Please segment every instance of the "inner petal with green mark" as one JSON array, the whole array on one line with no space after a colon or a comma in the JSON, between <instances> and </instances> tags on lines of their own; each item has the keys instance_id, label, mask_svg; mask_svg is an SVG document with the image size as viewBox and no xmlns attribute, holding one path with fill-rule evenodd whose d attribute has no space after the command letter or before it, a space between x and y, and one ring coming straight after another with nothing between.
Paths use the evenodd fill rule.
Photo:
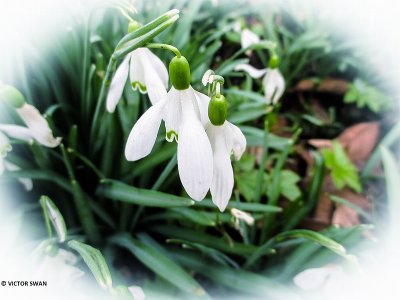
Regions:
<instances>
[{"instance_id":1,"label":"inner petal with green mark","mask_svg":"<svg viewBox=\"0 0 400 300\"><path fill-rule=\"evenodd\" d=\"M171 130L167 132L166 135L166 139L168 142L172 142L175 139L176 142L178 142L178 133L177 133L173 130Z\"/></svg>"},{"instance_id":2,"label":"inner petal with green mark","mask_svg":"<svg viewBox=\"0 0 400 300\"><path fill-rule=\"evenodd\" d=\"M131 83L132 85L133 90L135 90L140 89L138 90L142 93L147 93L147 89L146 86L141 83L137 81Z\"/></svg>"}]
</instances>

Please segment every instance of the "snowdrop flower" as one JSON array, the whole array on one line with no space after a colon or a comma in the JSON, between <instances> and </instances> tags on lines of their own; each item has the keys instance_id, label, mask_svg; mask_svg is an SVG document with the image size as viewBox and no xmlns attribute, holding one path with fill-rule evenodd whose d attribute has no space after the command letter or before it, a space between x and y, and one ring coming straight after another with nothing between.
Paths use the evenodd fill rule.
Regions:
<instances>
[{"instance_id":1,"label":"snowdrop flower","mask_svg":"<svg viewBox=\"0 0 400 300\"><path fill-rule=\"evenodd\" d=\"M125 150L125 155L128 160L133 161L140 159L148 155L151 151L154 145L160 125L162 120L164 120L166 129L166 138L171 143L174 139L178 142L177 153L178 169L180 178L183 186L190 197L198 201L202 200L205 196L210 187L213 173L212 154L211 146L206 133L203 127L207 121L207 106L209 101L209 97L194 90L190 84L190 67L185 57L181 56L177 56L170 61L169 70L172 86L166 97L159 100L144 113L136 123L129 135Z\"/></svg>"},{"instance_id":2,"label":"snowdrop flower","mask_svg":"<svg viewBox=\"0 0 400 300\"><path fill-rule=\"evenodd\" d=\"M212 147L213 155L213 175L210 190L213 203L219 208L221 212L224 211L231 197L234 183L234 176L230 157L232 152L236 160L240 159L246 147L246 140L243 134L239 128L226 120L227 112L227 106L225 97L217 93L217 95L212 97L208 110L208 114L210 121L205 128Z\"/></svg>"},{"instance_id":3,"label":"snowdrop flower","mask_svg":"<svg viewBox=\"0 0 400 300\"><path fill-rule=\"evenodd\" d=\"M8 138L0 131L0 175L5 171L3 170L13 171L17 171L21 169L18 166L7 161L6 160L7 153L11 151L12 149L11 145ZM33 186L32 180L28 178L18 178L18 179L23 185L27 191L31 190Z\"/></svg>"},{"instance_id":4,"label":"snowdrop flower","mask_svg":"<svg viewBox=\"0 0 400 300\"><path fill-rule=\"evenodd\" d=\"M144 292L142 288L138 286L132 286L128 287L129 290L132 295L134 300L144 300L146 297Z\"/></svg>"},{"instance_id":5,"label":"snowdrop flower","mask_svg":"<svg viewBox=\"0 0 400 300\"><path fill-rule=\"evenodd\" d=\"M264 77L262 81L264 88L265 98L268 105L275 105L284 93L285 87L285 81L283 77L278 68L279 62L279 58L273 55L270 60L269 64L269 68L259 70L248 64L240 64L235 67L235 71L246 71L251 77L256 78Z\"/></svg>"},{"instance_id":6,"label":"snowdrop flower","mask_svg":"<svg viewBox=\"0 0 400 300\"><path fill-rule=\"evenodd\" d=\"M121 98L128 75L129 73L130 80L133 90L138 90L143 94L148 93L150 101L153 105L161 99L165 98L168 85L168 72L162 61L147 48L138 48L127 55L118 68L111 82L106 102L106 108L111 113L115 111L116 106Z\"/></svg>"},{"instance_id":7,"label":"snowdrop flower","mask_svg":"<svg viewBox=\"0 0 400 300\"><path fill-rule=\"evenodd\" d=\"M9 136L14 138L31 142L34 139L40 144L50 148L57 147L61 141L60 137L55 138L49 126L47 121L34 106L26 103L24 97L18 90L11 86L3 85L0 88L0 98L15 108L17 113L26 125L26 127L22 126L6 124L0 124L0 130Z\"/></svg>"},{"instance_id":8,"label":"snowdrop flower","mask_svg":"<svg viewBox=\"0 0 400 300\"><path fill-rule=\"evenodd\" d=\"M245 49L249 47L254 44L260 43L261 40L260 40L259 36L247 28L241 30L241 24L240 22L236 22L233 28L236 32L240 33L241 43L241 49ZM250 49L245 52L247 56L248 55L251 55L252 51Z\"/></svg>"}]
</instances>

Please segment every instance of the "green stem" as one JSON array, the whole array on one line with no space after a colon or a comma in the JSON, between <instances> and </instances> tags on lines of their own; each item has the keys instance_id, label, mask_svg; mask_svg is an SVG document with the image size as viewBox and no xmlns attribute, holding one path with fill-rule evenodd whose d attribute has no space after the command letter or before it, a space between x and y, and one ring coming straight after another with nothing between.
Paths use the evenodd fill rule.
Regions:
<instances>
[{"instance_id":1,"label":"green stem","mask_svg":"<svg viewBox=\"0 0 400 300\"><path fill-rule=\"evenodd\" d=\"M67 152L63 144L61 144L60 147L64 161L70 180L72 187L73 197L77 211L78 211L79 218L85 233L91 241L97 243L101 238L92 212L90 206L88 199L84 192L81 188L75 177L73 169Z\"/></svg>"},{"instance_id":2,"label":"green stem","mask_svg":"<svg viewBox=\"0 0 400 300\"><path fill-rule=\"evenodd\" d=\"M82 154L77 151L77 150L70 148L67 149L68 153L69 153L73 155L79 159L93 171L100 179L104 179L106 178L98 168L86 157Z\"/></svg>"},{"instance_id":3,"label":"green stem","mask_svg":"<svg viewBox=\"0 0 400 300\"><path fill-rule=\"evenodd\" d=\"M256 186L255 191L254 199L254 203L259 203L260 201L262 190L263 184L263 180L265 169L265 163L267 159L268 153L268 145L269 125L268 120L265 120L264 131L263 147L262 158L259 167Z\"/></svg>"},{"instance_id":4,"label":"green stem","mask_svg":"<svg viewBox=\"0 0 400 300\"><path fill-rule=\"evenodd\" d=\"M181 54L179 50L175 47L171 45L167 44L155 43L149 43L145 45L147 48L162 49L170 50L171 51L179 58L181 57Z\"/></svg>"}]
</instances>

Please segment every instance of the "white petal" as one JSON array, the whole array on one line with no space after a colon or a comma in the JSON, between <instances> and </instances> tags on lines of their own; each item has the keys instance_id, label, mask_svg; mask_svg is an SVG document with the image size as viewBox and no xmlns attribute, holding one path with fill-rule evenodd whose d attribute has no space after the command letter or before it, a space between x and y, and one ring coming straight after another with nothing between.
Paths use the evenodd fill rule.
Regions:
<instances>
[{"instance_id":1,"label":"white petal","mask_svg":"<svg viewBox=\"0 0 400 300\"><path fill-rule=\"evenodd\" d=\"M12 150L12 147L9 140L6 135L4 135L0 130L0 158L2 158L6 156L8 152Z\"/></svg>"},{"instance_id":2,"label":"white petal","mask_svg":"<svg viewBox=\"0 0 400 300\"><path fill-rule=\"evenodd\" d=\"M226 122L231 130L232 140L232 149L235 159L238 160L240 159L246 148L246 139L242 132L238 127L231 123L227 121Z\"/></svg>"},{"instance_id":3,"label":"white petal","mask_svg":"<svg viewBox=\"0 0 400 300\"><path fill-rule=\"evenodd\" d=\"M32 142L33 138L33 137L30 130L26 127L16 125L6 124L0 124L0 131L1 131L8 135L9 137L25 141Z\"/></svg>"},{"instance_id":4,"label":"white petal","mask_svg":"<svg viewBox=\"0 0 400 300\"><path fill-rule=\"evenodd\" d=\"M18 178L18 181L24 186L25 190L29 191L32 190L33 186L33 183L31 179L29 178ZM9 162L8 161L4 161L4 166L7 170L12 171L18 171L22 169L16 165ZM1 171L0 173L1 175Z\"/></svg>"},{"instance_id":5,"label":"white petal","mask_svg":"<svg viewBox=\"0 0 400 300\"><path fill-rule=\"evenodd\" d=\"M153 105L156 103L165 99L167 95L167 91L166 90L168 82L168 74L166 69L164 65L151 51L147 49L143 49L144 51L142 57L141 56L144 75L145 86L146 86L150 101Z\"/></svg>"},{"instance_id":6,"label":"white petal","mask_svg":"<svg viewBox=\"0 0 400 300\"><path fill-rule=\"evenodd\" d=\"M178 141L179 128L182 122L182 115L181 96L181 92L177 90L173 86L168 93L167 98L167 102L165 107L163 119L164 119L166 130L166 140L171 143L174 139Z\"/></svg>"},{"instance_id":7,"label":"white petal","mask_svg":"<svg viewBox=\"0 0 400 300\"><path fill-rule=\"evenodd\" d=\"M178 165L178 169L181 181L188 195L195 200L199 201L203 199L207 193L211 185L213 173L212 152L211 146L206 133L197 115L193 106L193 101L197 101L194 99L186 98L182 100L183 121L179 133L179 139L177 153ZM194 93L192 93L192 97L194 98Z\"/></svg>"},{"instance_id":8,"label":"white petal","mask_svg":"<svg viewBox=\"0 0 400 300\"><path fill-rule=\"evenodd\" d=\"M115 111L116 106L121 98L124 88L128 75L129 65L129 61L132 54L128 54L121 63L117 69L115 74L111 82L106 101L106 107L107 111L111 113Z\"/></svg>"},{"instance_id":9,"label":"white petal","mask_svg":"<svg viewBox=\"0 0 400 300\"><path fill-rule=\"evenodd\" d=\"M259 78L263 76L267 71L267 69L263 69L259 70L248 64L240 64L235 67L235 71L244 71L248 73L252 78Z\"/></svg>"},{"instance_id":10,"label":"white petal","mask_svg":"<svg viewBox=\"0 0 400 300\"><path fill-rule=\"evenodd\" d=\"M147 57L150 64L149 67L152 67L154 70L158 75L159 76L164 87L164 89L168 89L168 82L169 78L168 71L163 62L153 53L147 48L142 48Z\"/></svg>"},{"instance_id":11,"label":"white petal","mask_svg":"<svg viewBox=\"0 0 400 300\"><path fill-rule=\"evenodd\" d=\"M207 70L204 74L202 78L202 84L205 86L209 83L212 83L212 81L210 82L210 78L214 73L214 71L212 70Z\"/></svg>"},{"instance_id":12,"label":"white petal","mask_svg":"<svg viewBox=\"0 0 400 300\"><path fill-rule=\"evenodd\" d=\"M248 47L252 45L260 42L260 38L254 33L248 29L247 28L243 30L241 34L241 45L243 49Z\"/></svg>"},{"instance_id":13,"label":"white petal","mask_svg":"<svg viewBox=\"0 0 400 300\"><path fill-rule=\"evenodd\" d=\"M204 127L209 121L208 112L208 106L210 101L210 97L204 94L197 91L193 90L195 95L197 104L199 109L201 121Z\"/></svg>"},{"instance_id":14,"label":"white petal","mask_svg":"<svg viewBox=\"0 0 400 300\"><path fill-rule=\"evenodd\" d=\"M313 290L318 288L322 286L326 281L329 277L330 274L329 269L323 268L311 268L305 270L298 274L293 278L294 284L304 290Z\"/></svg>"},{"instance_id":15,"label":"white petal","mask_svg":"<svg viewBox=\"0 0 400 300\"><path fill-rule=\"evenodd\" d=\"M226 121L222 126L215 126L211 124L207 126L207 134L211 142L213 153L213 177L210 190L214 204L223 212L228 204L231 197L234 183L234 177L230 157L232 145L231 131Z\"/></svg>"},{"instance_id":16,"label":"white petal","mask_svg":"<svg viewBox=\"0 0 400 300\"><path fill-rule=\"evenodd\" d=\"M144 300L145 298L145 294L142 288L138 286L131 286L127 288L129 289L129 290L133 296L133 299L136 300Z\"/></svg>"},{"instance_id":17,"label":"white petal","mask_svg":"<svg viewBox=\"0 0 400 300\"><path fill-rule=\"evenodd\" d=\"M129 135L125 150L125 155L127 160L132 161L138 160L148 155L151 151L154 145L160 125L162 118L162 114L165 104L165 100L152 106L141 116L132 129Z\"/></svg>"},{"instance_id":18,"label":"white petal","mask_svg":"<svg viewBox=\"0 0 400 300\"><path fill-rule=\"evenodd\" d=\"M59 145L61 141L60 137L55 138L46 120L34 106L28 104L24 104L21 108L17 109L17 112L21 118L25 123L29 129L34 139L38 142L43 145L51 148L55 147Z\"/></svg>"},{"instance_id":19,"label":"white petal","mask_svg":"<svg viewBox=\"0 0 400 300\"><path fill-rule=\"evenodd\" d=\"M264 91L267 104L276 104L279 99L283 94L285 89L285 82L283 77L278 69L269 69L266 75L263 80L264 87Z\"/></svg>"},{"instance_id":20,"label":"white petal","mask_svg":"<svg viewBox=\"0 0 400 300\"><path fill-rule=\"evenodd\" d=\"M129 75L132 88L135 90L139 89L140 92L144 94L147 93L147 89L145 83L145 78L144 74L143 61L142 59L144 55L143 56L142 48L139 48L131 52L131 58L130 62Z\"/></svg>"}]
</instances>

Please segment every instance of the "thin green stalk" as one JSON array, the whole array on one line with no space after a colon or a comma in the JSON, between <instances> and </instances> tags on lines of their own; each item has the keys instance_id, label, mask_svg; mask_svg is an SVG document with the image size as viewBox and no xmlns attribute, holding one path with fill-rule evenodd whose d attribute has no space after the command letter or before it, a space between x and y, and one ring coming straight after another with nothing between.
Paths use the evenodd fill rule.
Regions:
<instances>
[{"instance_id":1,"label":"thin green stalk","mask_svg":"<svg viewBox=\"0 0 400 300\"><path fill-rule=\"evenodd\" d=\"M154 43L150 43L146 44L146 46L147 48L162 49L170 50L171 51L179 58L181 57L181 53L180 52L176 47L166 44Z\"/></svg>"},{"instance_id":2,"label":"thin green stalk","mask_svg":"<svg viewBox=\"0 0 400 300\"><path fill-rule=\"evenodd\" d=\"M79 159L95 173L100 179L104 179L106 178L100 170L86 157L82 154L76 150L71 148L68 148L67 151L71 154Z\"/></svg>"},{"instance_id":3,"label":"thin green stalk","mask_svg":"<svg viewBox=\"0 0 400 300\"><path fill-rule=\"evenodd\" d=\"M73 197L77 211L78 211L79 218L85 233L91 241L97 243L101 238L92 212L89 205L88 199L84 192L81 188L75 177L73 169L67 152L63 144L61 144L60 147L70 180L72 187Z\"/></svg>"},{"instance_id":4,"label":"thin green stalk","mask_svg":"<svg viewBox=\"0 0 400 300\"><path fill-rule=\"evenodd\" d=\"M263 145L262 158L259 167L256 186L255 190L254 199L254 203L259 203L260 201L263 185L263 180L265 169L265 164L267 159L268 153L268 144L269 128L269 124L268 120L265 120L264 125L264 132Z\"/></svg>"},{"instance_id":5,"label":"thin green stalk","mask_svg":"<svg viewBox=\"0 0 400 300\"><path fill-rule=\"evenodd\" d=\"M53 236L52 229L46 207L45 207L46 205L44 200L43 197L40 200L40 204L42 208L45 221L46 227L48 234L49 239L51 239Z\"/></svg>"}]
</instances>

